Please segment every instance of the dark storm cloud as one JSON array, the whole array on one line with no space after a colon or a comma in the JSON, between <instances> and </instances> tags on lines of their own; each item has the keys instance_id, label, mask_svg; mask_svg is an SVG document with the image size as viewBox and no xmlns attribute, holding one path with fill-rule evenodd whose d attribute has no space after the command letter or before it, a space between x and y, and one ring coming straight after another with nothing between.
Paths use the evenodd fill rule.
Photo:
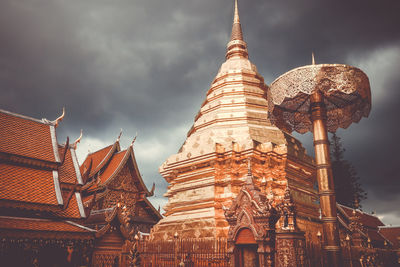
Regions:
<instances>
[{"instance_id":1,"label":"dark storm cloud","mask_svg":"<svg viewBox=\"0 0 400 267\"><path fill-rule=\"evenodd\" d=\"M68 113L58 132L62 141L68 135L75 139L82 127L85 133L80 149L92 151L115 140L120 128L124 128L123 147L127 147L135 134L139 132L135 150L141 171L149 187L154 180L158 186L157 198L165 191L166 183L158 174L158 166L182 144L208 88L224 58L226 44L229 38L233 11L233 0L217 0L75 1L50 0L16 1L7 0L0 3L0 108L37 117L56 118L64 105ZM310 63L311 50L315 52L317 63L346 63L362 67L370 77L373 93L373 105L370 118L362 120L360 124L339 132L346 146L346 157L357 167L365 188L370 192L370 201L378 212L379 203L395 210L398 204L393 200L399 189L398 174L398 157L394 156L400 148L398 144L399 129L397 115L400 111L399 64L391 61L400 51L399 15L400 1L371 1L352 0L348 1L289 1L239 0L241 21L251 60L256 64L266 83L270 83L279 75L294 67ZM300 136L310 152L311 135Z\"/></svg>"},{"instance_id":2,"label":"dark storm cloud","mask_svg":"<svg viewBox=\"0 0 400 267\"><path fill-rule=\"evenodd\" d=\"M257 13L252 16L246 16L242 19L245 28L250 30L246 36L255 62L260 62L259 67L267 72L272 72L276 77L291 68L310 63L311 51L315 51L317 62L336 63L345 62L346 57L351 54L355 54L359 56L365 56L376 48L400 41L400 33L397 26L400 22L398 11L400 7L400 1L363 1L359 0L345 1L251 1L255 5L247 6L248 14Z\"/></svg>"}]
</instances>

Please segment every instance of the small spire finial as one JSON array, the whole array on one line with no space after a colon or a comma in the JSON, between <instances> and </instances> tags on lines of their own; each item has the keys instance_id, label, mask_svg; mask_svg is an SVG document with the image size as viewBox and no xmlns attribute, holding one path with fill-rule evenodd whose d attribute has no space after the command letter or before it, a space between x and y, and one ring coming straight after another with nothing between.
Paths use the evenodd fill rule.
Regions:
<instances>
[{"instance_id":1,"label":"small spire finial","mask_svg":"<svg viewBox=\"0 0 400 267\"><path fill-rule=\"evenodd\" d=\"M246 180L246 184L252 184L253 180L252 182L252 173L251 164L251 160L250 156L247 160L248 164L248 174Z\"/></svg>"},{"instance_id":2,"label":"small spire finial","mask_svg":"<svg viewBox=\"0 0 400 267\"><path fill-rule=\"evenodd\" d=\"M247 47L246 43L244 42L242 30L239 15L238 0L234 0L234 15L232 27L231 37L227 47L226 59L228 59L234 57L248 58L248 54Z\"/></svg>"},{"instance_id":3,"label":"small spire finial","mask_svg":"<svg viewBox=\"0 0 400 267\"><path fill-rule=\"evenodd\" d=\"M243 41L243 36L240 22L238 6L237 0L235 0L234 18L233 23L231 37L231 41L235 40L239 40Z\"/></svg>"},{"instance_id":4,"label":"small spire finial","mask_svg":"<svg viewBox=\"0 0 400 267\"><path fill-rule=\"evenodd\" d=\"M312 65L315 65L315 61L314 52L312 52Z\"/></svg>"},{"instance_id":5,"label":"small spire finial","mask_svg":"<svg viewBox=\"0 0 400 267\"><path fill-rule=\"evenodd\" d=\"M238 8L238 4L237 0L235 0L235 4L234 17L234 23L240 23L239 13Z\"/></svg>"}]
</instances>

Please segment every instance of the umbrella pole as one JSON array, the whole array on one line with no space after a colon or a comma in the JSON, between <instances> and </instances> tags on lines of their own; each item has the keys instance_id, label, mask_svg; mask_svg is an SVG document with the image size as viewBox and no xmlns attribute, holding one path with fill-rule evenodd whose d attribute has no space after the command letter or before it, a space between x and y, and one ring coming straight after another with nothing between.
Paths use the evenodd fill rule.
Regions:
<instances>
[{"instance_id":1,"label":"umbrella pole","mask_svg":"<svg viewBox=\"0 0 400 267\"><path fill-rule=\"evenodd\" d=\"M322 95L318 89L310 97L311 105L310 109L313 126L313 131L315 156L317 171L317 176L320 200L320 205L322 213L323 231L323 243L324 255L328 266L342 266L340 244L337 217L336 201L334 187L329 150L329 144L326 125L326 119L327 115Z\"/></svg>"}]
</instances>

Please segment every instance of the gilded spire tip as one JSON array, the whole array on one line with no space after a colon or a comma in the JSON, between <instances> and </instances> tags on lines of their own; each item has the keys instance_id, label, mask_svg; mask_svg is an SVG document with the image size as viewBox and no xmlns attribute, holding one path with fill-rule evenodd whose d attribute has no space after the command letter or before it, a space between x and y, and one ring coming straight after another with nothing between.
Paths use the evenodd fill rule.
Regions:
<instances>
[{"instance_id":1,"label":"gilded spire tip","mask_svg":"<svg viewBox=\"0 0 400 267\"><path fill-rule=\"evenodd\" d=\"M234 23L240 23L239 13L238 8L238 2L239 1L235 0L235 4L234 17Z\"/></svg>"},{"instance_id":2,"label":"gilded spire tip","mask_svg":"<svg viewBox=\"0 0 400 267\"><path fill-rule=\"evenodd\" d=\"M231 41L235 40L239 40L243 41L243 36L240 21L239 17L238 2L239 1L235 0L234 17L231 36Z\"/></svg>"},{"instance_id":3,"label":"gilded spire tip","mask_svg":"<svg viewBox=\"0 0 400 267\"><path fill-rule=\"evenodd\" d=\"M315 65L315 61L314 52L312 52L312 65Z\"/></svg>"},{"instance_id":4,"label":"gilded spire tip","mask_svg":"<svg viewBox=\"0 0 400 267\"><path fill-rule=\"evenodd\" d=\"M236 56L244 58L248 58L248 54L247 47L246 43L244 42L242 30L240 21L239 16L238 0L234 0L234 15L232 27L231 37L229 42L227 46L227 51L226 58L228 59Z\"/></svg>"}]
</instances>

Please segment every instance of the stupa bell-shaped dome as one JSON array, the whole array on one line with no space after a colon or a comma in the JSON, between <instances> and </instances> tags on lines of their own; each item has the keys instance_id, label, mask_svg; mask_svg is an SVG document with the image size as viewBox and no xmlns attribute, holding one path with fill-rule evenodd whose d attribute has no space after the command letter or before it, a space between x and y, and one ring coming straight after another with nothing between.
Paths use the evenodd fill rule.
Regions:
<instances>
[{"instance_id":1,"label":"stupa bell-shaped dome","mask_svg":"<svg viewBox=\"0 0 400 267\"><path fill-rule=\"evenodd\" d=\"M231 37L227 45L226 60L221 66L196 117L193 125L189 132L186 140L178 154L171 156L164 165L173 162L179 161L214 152L217 143L226 146L232 146L232 142L238 143L241 150L253 147L255 141L259 143L271 142L277 145L283 145L287 143L285 134L271 123L269 116L273 106L270 102L269 90L262 77L258 72L256 66L250 62L246 42L244 41L242 29L240 22L238 4L235 0L234 16Z\"/></svg>"}]
</instances>

